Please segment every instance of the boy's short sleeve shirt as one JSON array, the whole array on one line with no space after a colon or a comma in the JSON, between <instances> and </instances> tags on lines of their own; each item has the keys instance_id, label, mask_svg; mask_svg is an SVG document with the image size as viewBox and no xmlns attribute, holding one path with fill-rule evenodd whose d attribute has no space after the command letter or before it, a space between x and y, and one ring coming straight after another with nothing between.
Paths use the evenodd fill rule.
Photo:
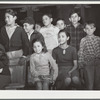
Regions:
<instances>
[{"instance_id":1,"label":"boy's short sleeve shirt","mask_svg":"<svg viewBox=\"0 0 100 100\"><path fill-rule=\"evenodd\" d=\"M44 26L44 27L41 28L40 32L43 36L48 50L51 50L58 46L58 34L59 30L56 26L52 25L50 25L52 26L48 28Z\"/></svg>"}]
</instances>

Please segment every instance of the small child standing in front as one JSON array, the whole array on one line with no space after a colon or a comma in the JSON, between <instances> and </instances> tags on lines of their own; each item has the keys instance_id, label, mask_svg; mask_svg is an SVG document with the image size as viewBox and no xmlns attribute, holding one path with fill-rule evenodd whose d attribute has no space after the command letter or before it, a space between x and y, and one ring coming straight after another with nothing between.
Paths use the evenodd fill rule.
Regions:
<instances>
[{"instance_id":1,"label":"small child standing in front","mask_svg":"<svg viewBox=\"0 0 100 100\"><path fill-rule=\"evenodd\" d=\"M94 33L96 29L95 23L92 21L87 21L85 25L84 31L85 31L87 35L83 38L82 39L80 45L80 49L78 55L79 53L79 67L84 69L86 73L84 74L87 74L87 80L86 84L87 82L86 86L87 84L86 88L90 90L93 90L94 89L94 85L100 89L100 84L99 86L100 82L100 37L94 35Z\"/></svg>"},{"instance_id":2,"label":"small child standing in front","mask_svg":"<svg viewBox=\"0 0 100 100\"><path fill-rule=\"evenodd\" d=\"M59 29L55 26L52 24L53 19L51 14L44 14L42 17L42 22L43 20L44 27L41 28L40 32L44 37L44 38L46 45L48 51L52 52L53 49L58 46L58 35Z\"/></svg>"},{"instance_id":3,"label":"small child standing in front","mask_svg":"<svg viewBox=\"0 0 100 100\"><path fill-rule=\"evenodd\" d=\"M56 24L56 25L59 29L60 30L66 29L66 24L64 19L61 18L57 19Z\"/></svg>"},{"instance_id":4,"label":"small child standing in front","mask_svg":"<svg viewBox=\"0 0 100 100\"><path fill-rule=\"evenodd\" d=\"M56 63L52 57L51 54L48 53L46 48L45 43L43 40L37 39L35 40L33 40L33 48L35 53L32 54L30 60L30 69L32 76L34 80L33 83L35 80L36 85L36 89L39 90L47 90L49 89L49 85L50 81L53 81L53 83L56 79L58 75L58 68ZM51 75L50 70L50 69L54 71L51 72L53 72Z\"/></svg>"},{"instance_id":5,"label":"small child standing in front","mask_svg":"<svg viewBox=\"0 0 100 100\"><path fill-rule=\"evenodd\" d=\"M79 86L80 84L78 75L77 66L77 56L76 49L73 47L69 45L69 39L70 37L66 30L61 30L58 34L58 36L59 46L54 49L53 48L52 55L56 61L56 62L58 65L58 77L56 83L56 88L59 90L63 90L67 89L71 82L73 82L75 86Z\"/></svg>"}]
</instances>

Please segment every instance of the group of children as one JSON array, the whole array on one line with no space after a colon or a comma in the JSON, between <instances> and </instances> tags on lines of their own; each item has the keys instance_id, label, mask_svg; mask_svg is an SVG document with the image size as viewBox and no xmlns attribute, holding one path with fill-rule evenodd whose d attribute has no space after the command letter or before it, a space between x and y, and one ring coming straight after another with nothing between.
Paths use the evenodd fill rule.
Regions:
<instances>
[{"instance_id":1,"label":"group of children","mask_svg":"<svg viewBox=\"0 0 100 100\"><path fill-rule=\"evenodd\" d=\"M78 12L72 11L69 15L69 20L71 23L70 25L66 25L65 21L64 20L59 18L56 23L55 27L52 23L53 19L51 14L44 14L42 17L43 26L41 28L41 24L35 23L33 19L30 17L25 18L23 22L23 28L27 35L28 44L29 44L28 48L28 52L25 56L24 51L22 56L18 63L20 64L27 60L29 63L30 68L29 69L32 77L31 78L32 83L36 84L36 89L39 90L49 90L49 87L50 83L56 84L55 85L57 90L65 90L69 89L70 85L73 84L73 86L77 89L82 89L82 85L84 84L86 86L85 89L93 90L94 89L100 89L100 85L99 84L100 80L100 76L99 74L100 70L99 66L100 60L100 37L94 35L94 33L96 29L95 23L91 21L87 21L84 26L79 22L81 18L80 14ZM8 15L11 15L11 19L13 23L8 23L8 26L16 28L15 25L16 15L12 15L12 14L7 12ZM13 32L12 34L8 33L11 39L13 36ZM6 46L6 44L2 43L2 40L0 43L4 46ZM21 49L21 46L18 47L17 50ZM3 36L0 38L4 38ZM16 46L18 46L17 43ZM23 47L22 50L24 50ZM24 47L25 49L25 44ZM8 57L9 59L9 54Z\"/></svg>"}]
</instances>

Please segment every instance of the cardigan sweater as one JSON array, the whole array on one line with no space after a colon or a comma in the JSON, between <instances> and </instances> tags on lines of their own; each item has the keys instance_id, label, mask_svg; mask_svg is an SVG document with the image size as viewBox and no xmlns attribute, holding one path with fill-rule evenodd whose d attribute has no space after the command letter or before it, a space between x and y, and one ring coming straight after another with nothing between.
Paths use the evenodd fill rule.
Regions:
<instances>
[{"instance_id":1,"label":"cardigan sweater","mask_svg":"<svg viewBox=\"0 0 100 100\"><path fill-rule=\"evenodd\" d=\"M17 26L13 34L9 40L9 38L7 34L5 26L4 25L1 29L0 36L0 42L4 47L6 52L10 51L14 51L22 49L23 51L23 55L27 56L26 55L28 54L29 50L29 44L27 35L23 29L21 28L23 27Z\"/></svg>"}]
</instances>

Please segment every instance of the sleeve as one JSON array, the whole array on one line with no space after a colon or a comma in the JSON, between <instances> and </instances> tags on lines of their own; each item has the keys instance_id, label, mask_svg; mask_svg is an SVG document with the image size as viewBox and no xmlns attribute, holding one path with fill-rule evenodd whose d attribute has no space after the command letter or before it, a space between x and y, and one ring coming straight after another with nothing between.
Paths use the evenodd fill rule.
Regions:
<instances>
[{"instance_id":1,"label":"sleeve","mask_svg":"<svg viewBox=\"0 0 100 100\"><path fill-rule=\"evenodd\" d=\"M53 80L57 80L56 79L58 75L58 67L55 61L52 56L48 53L48 58L51 66L53 70Z\"/></svg>"},{"instance_id":2,"label":"sleeve","mask_svg":"<svg viewBox=\"0 0 100 100\"><path fill-rule=\"evenodd\" d=\"M56 53L56 49L53 49L52 52L52 56L56 61L57 56Z\"/></svg>"},{"instance_id":3,"label":"sleeve","mask_svg":"<svg viewBox=\"0 0 100 100\"><path fill-rule=\"evenodd\" d=\"M0 60L0 68L3 68L8 67L9 60L8 59L6 55L3 55L1 59Z\"/></svg>"},{"instance_id":4,"label":"sleeve","mask_svg":"<svg viewBox=\"0 0 100 100\"><path fill-rule=\"evenodd\" d=\"M85 38L81 39L80 46L80 48L78 52L78 57L79 59L78 60L79 68L82 68L84 65L84 51L83 53L84 49L84 39Z\"/></svg>"},{"instance_id":5,"label":"sleeve","mask_svg":"<svg viewBox=\"0 0 100 100\"><path fill-rule=\"evenodd\" d=\"M38 77L38 74L35 68L36 67L34 61L33 57L31 55L30 60L30 71L33 77Z\"/></svg>"},{"instance_id":6,"label":"sleeve","mask_svg":"<svg viewBox=\"0 0 100 100\"><path fill-rule=\"evenodd\" d=\"M23 55L26 56L28 55L29 51L29 43L27 35L23 29L22 30L21 34L22 32L22 43Z\"/></svg>"},{"instance_id":7,"label":"sleeve","mask_svg":"<svg viewBox=\"0 0 100 100\"><path fill-rule=\"evenodd\" d=\"M75 48L73 48L73 53L72 57L73 55L73 60L77 60L77 52Z\"/></svg>"}]
</instances>

